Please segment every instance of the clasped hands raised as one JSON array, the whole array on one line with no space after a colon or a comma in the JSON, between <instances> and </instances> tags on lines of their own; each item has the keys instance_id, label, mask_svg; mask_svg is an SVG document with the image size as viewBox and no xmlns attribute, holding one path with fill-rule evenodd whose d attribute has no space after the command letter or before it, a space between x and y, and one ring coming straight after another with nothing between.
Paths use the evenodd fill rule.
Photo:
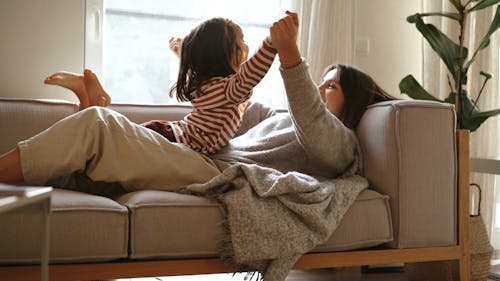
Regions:
<instances>
[{"instance_id":1,"label":"clasped hands raised","mask_svg":"<svg viewBox=\"0 0 500 281\"><path fill-rule=\"evenodd\" d=\"M273 23L270 29L270 34L272 43L274 47L278 50L284 48L289 48L296 44L299 22L297 13L287 11L286 16Z\"/></svg>"},{"instance_id":2,"label":"clasped hands raised","mask_svg":"<svg viewBox=\"0 0 500 281\"><path fill-rule=\"evenodd\" d=\"M273 46L277 50L282 68L284 69L293 67L301 63L302 60L296 43L299 24L298 15L295 13L287 11L286 16L277 21L273 23L270 29L270 35Z\"/></svg>"}]
</instances>

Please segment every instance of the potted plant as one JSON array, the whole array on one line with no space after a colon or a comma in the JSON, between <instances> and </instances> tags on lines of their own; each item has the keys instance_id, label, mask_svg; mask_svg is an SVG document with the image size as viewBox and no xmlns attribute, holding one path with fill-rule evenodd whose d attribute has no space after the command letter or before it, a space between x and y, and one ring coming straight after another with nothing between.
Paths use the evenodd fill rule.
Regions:
<instances>
[{"instance_id":1,"label":"potted plant","mask_svg":"<svg viewBox=\"0 0 500 281\"><path fill-rule=\"evenodd\" d=\"M477 103L483 91L488 80L492 78L492 74L482 71L479 74L485 79L475 101L471 99L465 88L467 81L468 70L473 63L478 52L488 47L490 41L490 37L500 26L500 0L468 0L463 5L460 0L449 0L456 11L449 12L418 13L407 17L408 23L414 23L419 31L442 60L446 66L449 72L448 77L448 82L450 89L450 94L446 99L441 100L428 93L411 74L402 79L399 85L400 91L415 99L420 99L429 100L454 104L457 115L457 129L465 129L473 132L487 119L500 113L500 109L481 112L477 106ZM482 39L477 49L476 49L469 58L469 51L464 45L464 36L465 24L470 14L489 7L493 8L496 7L496 14L487 32ZM459 37L457 41L451 39L432 24L424 23L423 17L433 16L446 17L451 19L459 25Z\"/></svg>"},{"instance_id":2,"label":"potted plant","mask_svg":"<svg viewBox=\"0 0 500 281\"><path fill-rule=\"evenodd\" d=\"M418 30L445 64L448 70L448 84L451 92L446 99L441 100L430 94L424 89L412 75L404 76L399 85L400 91L415 99L421 99L454 104L457 116L457 154L462 154L463 158L469 158L469 133L478 129L482 123L490 117L500 114L500 109L481 112L476 105L488 81L493 76L485 71L480 71L480 76L484 79L476 99L472 101L466 90L468 72L478 53L489 46L491 36L500 26L500 0L463 0L466 4L462 4L461 0L449 0L455 10L454 12L417 13L408 17L407 21L415 25ZM475 51L469 56L469 50L464 46L465 24L470 14L486 8L497 8L494 18ZM465 238L470 259L470 272L471 280L483 280L489 271L489 261L492 251L491 247L486 247L488 251L479 248L482 241L473 241L478 239L476 234L475 239L469 240ZM432 272L432 280L441 280L450 275L456 274L456 268L452 270L449 264L441 265L437 269L431 265L408 264L407 268L410 276L414 273L417 277L423 272ZM459 36L455 42L433 25L424 22L423 18L429 16L446 17L456 22L459 27ZM469 231L476 233L480 232L485 234L486 238L482 240L489 244L485 227L480 217L475 219L480 219L482 224L478 224L466 214L470 211L459 210L459 224L469 225ZM462 171L458 187L469 184L469 176L468 171L463 172L462 169L468 169L468 164L458 163L458 168ZM469 192L463 188L459 188L459 196L463 197L465 201L469 202ZM466 238L473 234L465 233Z\"/></svg>"}]
</instances>

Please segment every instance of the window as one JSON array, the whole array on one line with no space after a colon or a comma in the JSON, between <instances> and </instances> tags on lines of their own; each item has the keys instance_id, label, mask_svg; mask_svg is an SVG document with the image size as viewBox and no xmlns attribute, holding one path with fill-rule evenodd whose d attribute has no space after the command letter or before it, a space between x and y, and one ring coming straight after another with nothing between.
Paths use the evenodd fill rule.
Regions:
<instances>
[{"instance_id":1,"label":"window","mask_svg":"<svg viewBox=\"0 0 500 281\"><path fill-rule=\"evenodd\" d=\"M87 0L86 39L86 67L93 68L102 78L103 84L115 103L162 104L177 104L177 100L167 94L177 78L179 59L169 50L168 41L170 37L183 37L194 27L203 20L217 16L230 18L241 26L251 53L256 50L268 33L269 26L283 15L286 8L278 1L256 0L222 0L208 1L204 0L174 1L152 0L144 1L122 0ZM277 108L285 108L286 101L283 83L278 68L277 58L270 71L254 90L252 99Z\"/></svg>"}]
</instances>

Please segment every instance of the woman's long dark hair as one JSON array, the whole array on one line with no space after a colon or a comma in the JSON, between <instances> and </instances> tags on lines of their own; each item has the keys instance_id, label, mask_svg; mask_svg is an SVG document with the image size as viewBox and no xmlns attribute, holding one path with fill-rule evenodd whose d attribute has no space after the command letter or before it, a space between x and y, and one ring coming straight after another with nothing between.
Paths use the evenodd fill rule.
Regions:
<instances>
[{"instance_id":1,"label":"woman's long dark hair","mask_svg":"<svg viewBox=\"0 0 500 281\"><path fill-rule=\"evenodd\" d=\"M202 23L195 28L183 39L180 56L180 67L176 84L170 90L170 96L176 95L178 101L189 101L194 98L193 92L198 91L202 83L211 78L220 76L224 77L235 73L234 67L233 54L240 52L240 48L236 39L239 26L230 20L221 18L212 18Z\"/></svg>"},{"instance_id":2,"label":"woman's long dark hair","mask_svg":"<svg viewBox=\"0 0 500 281\"><path fill-rule=\"evenodd\" d=\"M344 106L342 115L340 119L346 127L355 130L363 114L368 106L378 102L396 99L383 90L371 77L356 67L346 65L338 64L327 67L323 76L324 76L331 70L336 69L339 82L344 94Z\"/></svg>"}]
</instances>

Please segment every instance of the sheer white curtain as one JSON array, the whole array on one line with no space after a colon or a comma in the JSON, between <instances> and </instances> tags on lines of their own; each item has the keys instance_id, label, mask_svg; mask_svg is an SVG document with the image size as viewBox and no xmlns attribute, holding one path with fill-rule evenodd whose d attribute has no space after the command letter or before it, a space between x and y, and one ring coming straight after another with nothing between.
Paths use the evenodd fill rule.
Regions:
<instances>
[{"instance_id":1,"label":"sheer white curtain","mask_svg":"<svg viewBox=\"0 0 500 281\"><path fill-rule=\"evenodd\" d=\"M500 32L496 32L491 39L490 46L481 53L476 60L477 62L475 66L471 67L469 76L470 84L468 88L470 93L478 93L482 84L483 78L479 76L479 71L483 70L493 74L479 100L478 104L481 110L488 110L500 108ZM483 200L481 212L489 229L492 244L495 250L494 255L494 259L500 259L500 224L497 215L500 211L500 176L474 173L471 176L471 181L479 183L483 191ZM496 116L488 119L477 131L471 134L471 156L487 158L500 156L500 117ZM469 25L476 28L475 36L470 40L470 45L478 45L481 38L479 34L485 34L494 15L494 10L489 9L488 11L480 11L472 17Z\"/></svg>"},{"instance_id":2,"label":"sheer white curtain","mask_svg":"<svg viewBox=\"0 0 500 281\"><path fill-rule=\"evenodd\" d=\"M475 101L483 82L483 78L479 76L479 71L483 70L492 74L493 78L489 81L479 100L478 105L481 111L500 108L500 31L492 35L489 47L480 52L468 73L467 91ZM480 184L482 192L481 214L488 229L493 247L495 248L496 258L500 258L500 223L495 222L500 219L495 216L500 210L500 203L499 176L477 173L471 173L471 181ZM499 136L500 116L490 118L476 131L471 133L471 144L470 149L471 157L500 157L500 141ZM442 98L446 97L450 93L446 76L447 70L438 57L427 43L424 43L423 65L424 79L424 86L429 92ZM488 8L472 14L467 23L465 41L471 55L476 49L490 25L495 13L496 9ZM452 20L433 17L425 20L434 24L453 39L458 41L458 26ZM448 0L423 0L423 12L452 11Z\"/></svg>"},{"instance_id":3,"label":"sheer white curtain","mask_svg":"<svg viewBox=\"0 0 500 281\"><path fill-rule=\"evenodd\" d=\"M355 1L349 0L292 0L291 10L299 13L300 27L298 41L299 46L302 56L306 58L310 66L310 70L314 81L319 82L323 71L325 67L333 63L352 64L354 59L355 35Z\"/></svg>"}]
</instances>

